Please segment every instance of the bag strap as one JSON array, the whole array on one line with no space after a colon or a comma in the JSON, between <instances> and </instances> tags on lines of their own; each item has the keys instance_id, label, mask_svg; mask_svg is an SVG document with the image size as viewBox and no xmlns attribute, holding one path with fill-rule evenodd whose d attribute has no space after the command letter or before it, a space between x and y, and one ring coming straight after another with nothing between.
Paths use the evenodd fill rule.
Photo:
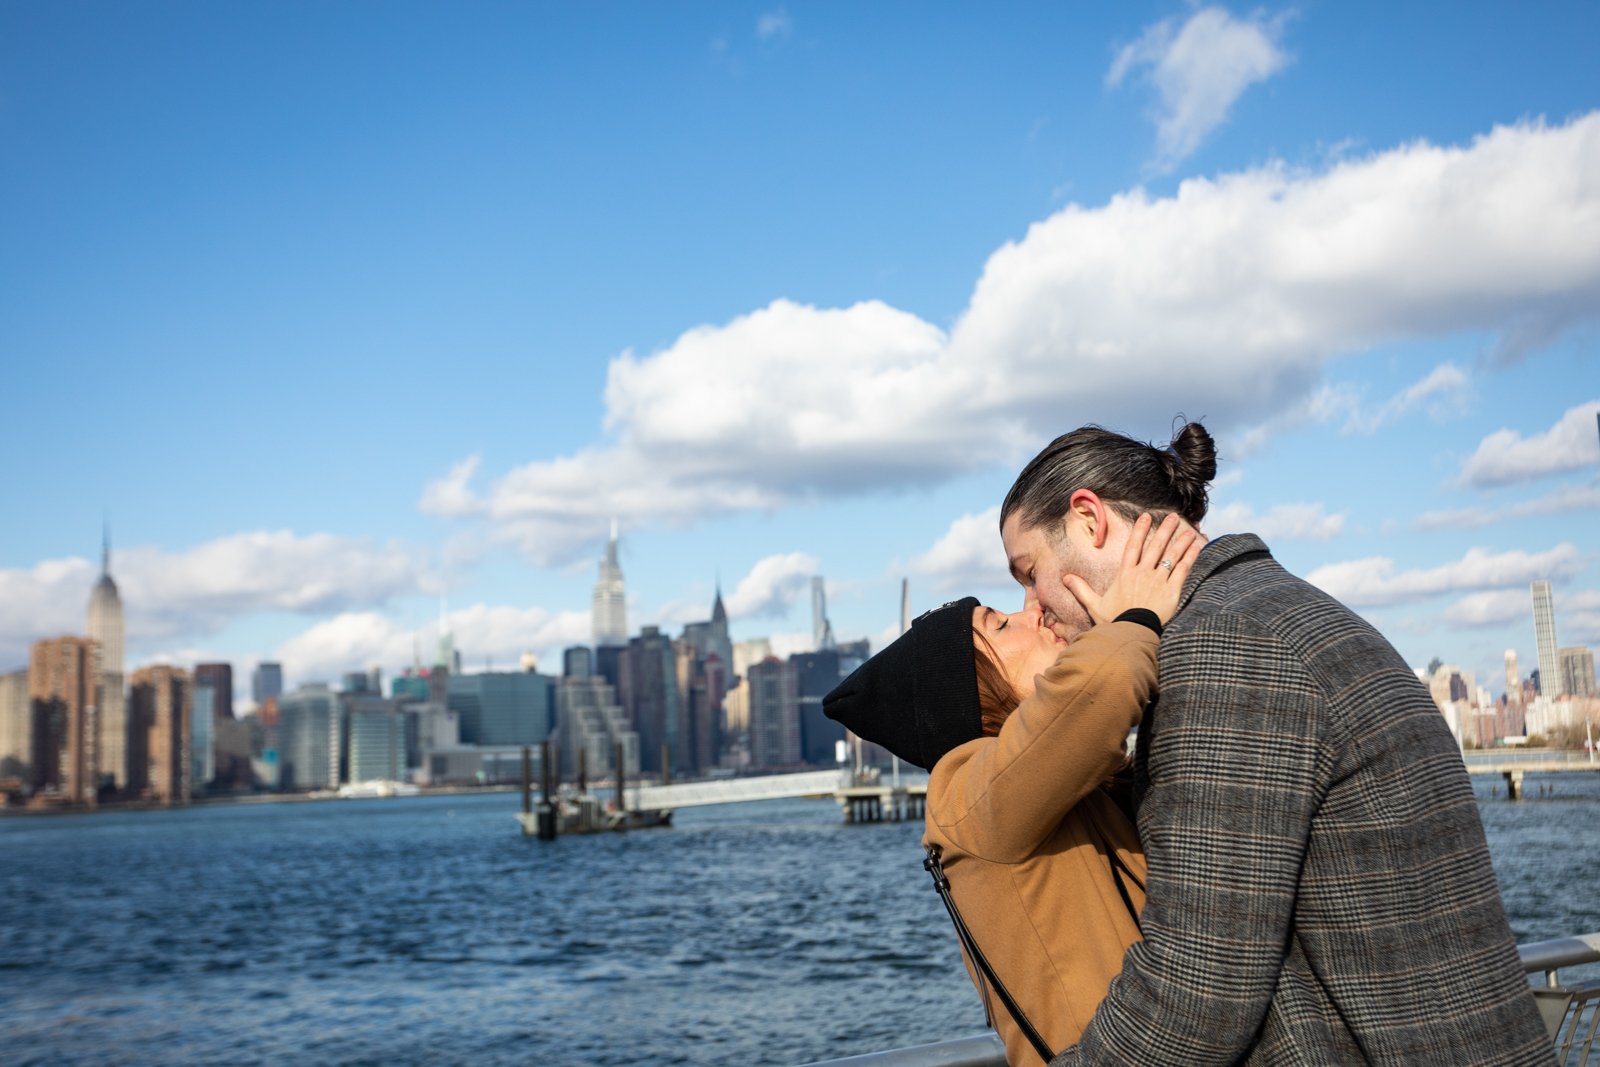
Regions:
<instances>
[{"instance_id":1,"label":"bag strap","mask_svg":"<svg viewBox=\"0 0 1600 1067\"><path fill-rule=\"evenodd\" d=\"M1136 928L1142 932L1139 912L1124 881L1124 875L1142 890L1146 890L1144 882L1131 870L1097 824L1092 820L1087 820L1094 834L1099 841L1109 861L1114 882Z\"/></svg>"},{"instance_id":2,"label":"bag strap","mask_svg":"<svg viewBox=\"0 0 1600 1067\"><path fill-rule=\"evenodd\" d=\"M949 890L949 883L942 866L940 848L936 845L928 845L923 865L933 878L934 884L952 920L959 938L969 958L985 980L993 986L1000 1000L1020 1029L1046 1064L1053 1058L1054 1053L1031 1023L989 964L963 920Z\"/></svg>"}]
</instances>

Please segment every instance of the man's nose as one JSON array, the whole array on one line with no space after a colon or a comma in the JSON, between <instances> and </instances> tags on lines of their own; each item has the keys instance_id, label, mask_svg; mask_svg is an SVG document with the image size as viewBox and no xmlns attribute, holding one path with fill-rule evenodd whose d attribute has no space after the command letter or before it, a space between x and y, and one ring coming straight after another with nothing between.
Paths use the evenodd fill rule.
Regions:
<instances>
[{"instance_id":1,"label":"man's nose","mask_svg":"<svg viewBox=\"0 0 1600 1067\"><path fill-rule=\"evenodd\" d=\"M1012 617L1020 623L1035 628L1048 625L1052 614L1046 610L1033 598L1029 602L1025 604L1024 608Z\"/></svg>"}]
</instances>

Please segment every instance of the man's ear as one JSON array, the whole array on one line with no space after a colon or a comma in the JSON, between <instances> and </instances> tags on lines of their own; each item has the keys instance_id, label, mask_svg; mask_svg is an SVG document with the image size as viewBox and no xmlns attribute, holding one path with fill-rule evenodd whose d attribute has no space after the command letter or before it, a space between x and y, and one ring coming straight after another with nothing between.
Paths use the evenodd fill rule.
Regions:
<instances>
[{"instance_id":1,"label":"man's ear","mask_svg":"<svg viewBox=\"0 0 1600 1067\"><path fill-rule=\"evenodd\" d=\"M1081 526L1095 549L1104 548L1109 532L1107 509L1102 500L1091 490L1077 489L1069 497L1067 520L1069 525L1075 523Z\"/></svg>"}]
</instances>

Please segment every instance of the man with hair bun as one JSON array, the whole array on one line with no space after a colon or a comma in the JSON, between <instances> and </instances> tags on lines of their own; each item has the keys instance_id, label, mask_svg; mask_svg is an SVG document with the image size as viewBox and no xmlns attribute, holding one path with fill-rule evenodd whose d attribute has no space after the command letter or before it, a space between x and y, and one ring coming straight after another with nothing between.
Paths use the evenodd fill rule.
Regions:
<instances>
[{"instance_id":1,"label":"man with hair bun","mask_svg":"<svg viewBox=\"0 0 1600 1067\"><path fill-rule=\"evenodd\" d=\"M1060 1053L1052 1064L1408 1064L1472 1065L1553 1064L1554 1058L1505 917L1473 793L1454 741L1426 690L1391 645L1352 610L1280 567L1258 536L1240 533L1209 541L1193 566L1158 649L1159 697L1143 717L1136 748L1137 825L1149 865L1142 933L1078 1044ZM1087 629L1139 513L1176 514L1199 528L1216 468L1215 444L1201 425L1188 422L1164 448L1088 425L1055 439L1024 468L1001 505L1000 526L1012 574L1064 639Z\"/></svg>"}]
</instances>

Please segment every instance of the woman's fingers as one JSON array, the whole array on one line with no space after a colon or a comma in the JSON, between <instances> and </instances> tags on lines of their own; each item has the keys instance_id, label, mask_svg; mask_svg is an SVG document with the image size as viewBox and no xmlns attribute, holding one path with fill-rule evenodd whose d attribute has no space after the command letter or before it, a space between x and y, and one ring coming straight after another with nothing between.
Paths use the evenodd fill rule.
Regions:
<instances>
[{"instance_id":1,"label":"woman's fingers","mask_svg":"<svg viewBox=\"0 0 1600 1067\"><path fill-rule=\"evenodd\" d=\"M1153 519L1147 512L1139 516L1124 546L1122 565L1123 569L1129 569L1141 563L1145 544L1150 534Z\"/></svg>"},{"instance_id":2,"label":"woman's fingers","mask_svg":"<svg viewBox=\"0 0 1600 1067\"><path fill-rule=\"evenodd\" d=\"M1169 513L1158 527L1143 539L1142 554L1139 561L1151 567L1158 567L1162 561L1171 559L1169 551L1175 536L1185 528L1180 519L1174 514ZM1133 537L1137 536L1139 531L1136 525ZM1150 517L1141 515L1141 521Z\"/></svg>"}]
</instances>

